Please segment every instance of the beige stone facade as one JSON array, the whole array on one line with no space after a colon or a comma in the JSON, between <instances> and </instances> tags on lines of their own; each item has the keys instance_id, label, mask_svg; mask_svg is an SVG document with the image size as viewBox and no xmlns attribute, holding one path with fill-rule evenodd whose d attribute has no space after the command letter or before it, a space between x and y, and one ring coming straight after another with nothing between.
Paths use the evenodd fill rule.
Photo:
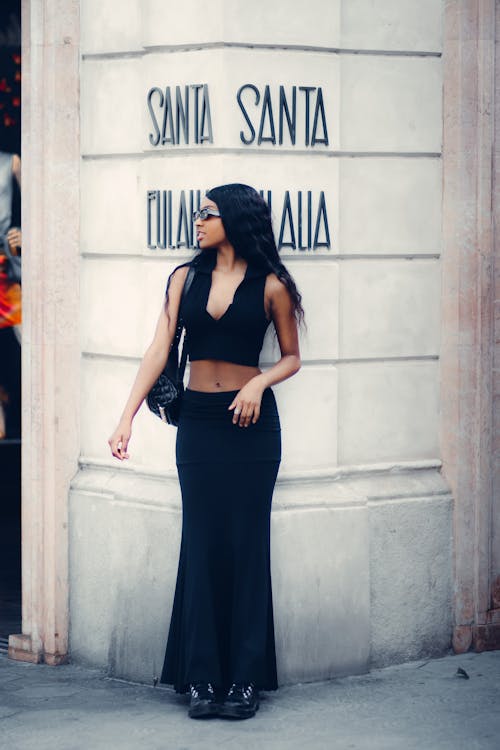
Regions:
<instances>
[{"instance_id":1,"label":"beige stone facade","mask_svg":"<svg viewBox=\"0 0 500 750\"><path fill-rule=\"evenodd\" d=\"M273 503L272 558L279 676L282 683L360 672L391 662L498 645L500 502L498 378L499 262L492 205L497 206L498 97L494 96L500 9L493 0L372 2L366 0L298 3L253 4L216 2L202 27L197 22L202 4L191 0L166 17L165 2L23 1L23 184L31 186L23 206L25 238L23 357L23 633L10 635L10 657L56 664L68 658L106 667L114 674L148 682L159 675L172 599L180 534L180 499L174 464L175 431L157 423L143 406L136 419L129 467L116 467L106 445L154 325L168 271L191 254L189 247L159 249L147 241L147 191L170 191L178 213L182 193L237 179L272 192L278 229L287 189L293 201L325 193L331 243L302 251L285 244L281 252L304 295L309 331L300 338L303 365L299 376L274 388L282 417L284 456ZM297 141L243 143L252 135L235 95L245 83L279 101L279 85L292 97L294 85L323 91L328 140L312 146L303 97L298 99ZM146 94L153 87L183 87L205 83L210 93L213 138L203 142L152 144ZM262 353L263 368L279 356L269 337ZM257 130L263 113L244 100ZM270 135L269 111L262 134Z\"/></svg>"}]
</instances>

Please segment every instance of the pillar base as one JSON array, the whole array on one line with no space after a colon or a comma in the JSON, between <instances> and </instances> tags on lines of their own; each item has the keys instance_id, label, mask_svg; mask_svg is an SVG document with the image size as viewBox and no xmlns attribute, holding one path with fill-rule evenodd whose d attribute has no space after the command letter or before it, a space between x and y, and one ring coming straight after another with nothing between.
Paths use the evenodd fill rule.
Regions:
<instances>
[{"instance_id":1,"label":"pillar base","mask_svg":"<svg viewBox=\"0 0 500 750\"><path fill-rule=\"evenodd\" d=\"M474 651L479 652L500 649L500 624L485 624L472 627L472 640Z\"/></svg>"},{"instance_id":2,"label":"pillar base","mask_svg":"<svg viewBox=\"0 0 500 750\"><path fill-rule=\"evenodd\" d=\"M8 654L8 658L33 663L44 663L48 665L55 666L62 664L68 663L69 659L68 654L43 652L42 650L34 650L31 636L24 634L14 634L9 636Z\"/></svg>"},{"instance_id":3,"label":"pillar base","mask_svg":"<svg viewBox=\"0 0 500 750\"><path fill-rule=\"evenodd\" d=\"M462 625L460 626L456 626L453 631L452 644L454 652L458 654L467 652L470 648L472 641L472 625Z\"/></svg>"},{"instance_id":4,"label":"pillar base","mask_svg":"<svg viewBox=\"0 0 500 750\"><path fill-rule=\"evenodd\" d=\"M23 634L15 634L9 635L8 658L16 660L34 663L39 663L43 662L43 652L39 650L34 650L32 646L32 641L31 636Z\"/></svg>"},{"instance_id":5,"label":"pillar base","mask_svg":"<svg viewBox=\"0 0 500 750\"><path fill-rule=\"evenodd\" d=\"M51 666L56 666L64 664L69 663L69 658L68 654L62 654L58 652L54 653L50 653L44 652L44 663Z\"/></svg>"}]
</instances>

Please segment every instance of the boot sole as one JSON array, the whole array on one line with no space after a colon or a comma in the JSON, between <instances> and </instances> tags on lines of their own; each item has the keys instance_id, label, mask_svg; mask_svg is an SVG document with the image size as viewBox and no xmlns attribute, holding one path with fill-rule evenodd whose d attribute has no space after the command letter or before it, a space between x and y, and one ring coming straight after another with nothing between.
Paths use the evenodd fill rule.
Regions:
<instances>
[{"instance_id":1,"label":"boot sole","mask_svg":"<svg viewBox=\"0 0 500 750\"><path fill-rule=\"evenodd\" d=\"M257 703L254 709L241 706L234 706L224 705L220 706L219 711L219 716L226 718L244 719L254 716L259 707L259 703Z\"/></svg>"},{"instance_id":2,"label":"boot sole","mask_svg":"<svg viewBox=\"0 0 500 750\"><path fill-rule=\"evenodd\" d=\"M191 718L208 718L219 715L219 706L215 704L207 703L202 703L188 710L188 716Z\"/></svg>"}]
</instances>

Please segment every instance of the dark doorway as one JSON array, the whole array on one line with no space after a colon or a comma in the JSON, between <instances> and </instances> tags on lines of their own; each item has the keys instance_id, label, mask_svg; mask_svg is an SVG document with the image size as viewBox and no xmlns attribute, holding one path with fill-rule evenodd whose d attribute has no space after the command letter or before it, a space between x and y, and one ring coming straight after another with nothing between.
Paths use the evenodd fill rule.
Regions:
<instances>
[{"instance_id":1,"label":"dark doorway","mask_svg":"<svg viewBox=\"0 0 500 750\"><path fill-rule=\"evenodd\" d=\"M20 341L20 289L14 290L9 284L6 274L7 264L5 259L4 240L7 230L14 228L22 235L21 218L21 191L15 166L21 154L21 0L2 0L0 7L0 159L0 223L1 227L0 250L0 377L0 504L1 513L0 534L0 651L7 651L9 633L22 633L21 620L21 442L20 419L21 393ZM23 241L19 240L16 252L20 252Z\"/></svg>"}]
</instances>

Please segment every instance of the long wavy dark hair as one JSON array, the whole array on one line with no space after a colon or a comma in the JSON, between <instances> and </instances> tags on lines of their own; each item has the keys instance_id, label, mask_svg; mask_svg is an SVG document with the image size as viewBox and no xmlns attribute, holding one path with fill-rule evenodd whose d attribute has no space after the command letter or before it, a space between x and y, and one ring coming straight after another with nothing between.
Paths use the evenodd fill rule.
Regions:
<instances>
[{"instance_id":1,"label":"long wavy dark hair","mask_svg":"<svg viewBox=\"0 0 500 750\"><path fill-rule=\"evenodd\" d=\"M270 207L255 189L247 185L239 183L231 183L212 188L205 193L206 197L215 202L218 208L227 238L233 247L237 255L245 259L248 263L268 272L274 272L287 288L291 297L293 312L298 324L306 327L304 311L301 302L302 298L292 277L280 258L272 228L272 217ZM200 250L189 263L196 266L199 257L208 251Z\"/></svg>"}]
</instances>

